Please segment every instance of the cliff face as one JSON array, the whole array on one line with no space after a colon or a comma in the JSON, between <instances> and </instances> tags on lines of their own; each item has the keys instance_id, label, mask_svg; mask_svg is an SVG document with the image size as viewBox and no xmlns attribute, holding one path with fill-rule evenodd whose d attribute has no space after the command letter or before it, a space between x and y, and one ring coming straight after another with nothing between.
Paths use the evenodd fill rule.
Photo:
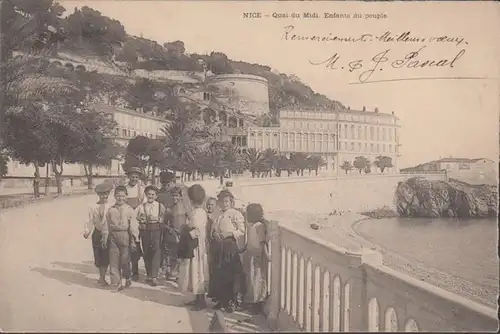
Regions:
<instances>
[{"instance_id":1,"label":"cliff face","mask_svg":"<svg viewBox=\"0 0 500 334\"><path fill-rule=\"evenodd\" d=\"M429 218L446 217L477 218L496 217L498 212L498 202L497 198L498 190L497 186L487 185L472 185L452 179L448 181L431 181L422 177L415 177L399 183L395 192L395 202L398 214L405 217L425 217Z\"/></svg>"}]
</instances>

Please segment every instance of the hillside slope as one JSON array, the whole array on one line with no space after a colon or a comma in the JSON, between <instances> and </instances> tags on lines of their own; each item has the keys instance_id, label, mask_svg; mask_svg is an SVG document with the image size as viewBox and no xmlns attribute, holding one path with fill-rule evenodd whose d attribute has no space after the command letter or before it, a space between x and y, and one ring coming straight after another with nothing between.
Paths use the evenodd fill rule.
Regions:
<instances>
[{"instance_id":1,"label":"hillside slope","mask_svg":"<svg viewBox=\"0 0 500 334\"><path fill-rule=\"evenodd\" d=\"M269 82L270 108L274 114L280 108L294 106L345 109L340 102L331 100L325 96L317 93L293 75L282 74L274 71L268 66L229 59L224 53L214 52L208 55L190 54L186 52L186 47L182 41L167 42L162 45L156 41L128 35L123 26L119 21L107 17L89 7L83 7L79 9L75 9L73 13L60 20L59 24L66 33L64 42L60 43L60 50L82 56L97 58L108 63L113 60L131 69L195 71L202 71L202 65L199 60L203 59L209 70L215 74L238 73L258 75L266 78Z\"/></svg>"}]
</instances>

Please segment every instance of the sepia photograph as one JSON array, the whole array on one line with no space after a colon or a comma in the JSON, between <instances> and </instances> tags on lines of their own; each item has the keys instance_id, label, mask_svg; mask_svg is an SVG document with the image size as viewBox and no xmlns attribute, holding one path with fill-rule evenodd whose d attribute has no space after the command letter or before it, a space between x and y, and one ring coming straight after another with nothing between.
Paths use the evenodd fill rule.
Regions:
<instances>
[{"instance_id":1,"label":"sepia photograph","mask_svg":"<svg viewBox=\"0 0 500 334\"><path fill-rule=\"evenodd\" d=\"M0 328L0 332L256 333L265 332L497 332L499 328L498 177L500 138L500 5L487 1L328 1L0 0Z\"/></svg>"}]
</instances>

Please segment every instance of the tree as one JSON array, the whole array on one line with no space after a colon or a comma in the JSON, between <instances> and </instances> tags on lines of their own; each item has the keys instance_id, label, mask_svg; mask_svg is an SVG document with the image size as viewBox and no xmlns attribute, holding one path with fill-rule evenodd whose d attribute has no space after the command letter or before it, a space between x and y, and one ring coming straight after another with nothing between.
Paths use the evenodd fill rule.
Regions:
<instances>
[{"instance_id":1,"label":"tree","mask_svg":"<svg viewBox=\"0 0 500 334\"><path fill-rule=\"evenodd\" d=\"M346 160L345 162L339 167L345 171L345 175L346 174L353 169L353 167L351 163L351 162Z\"/></svg>"},{"instance_id":2,"label":"tree","mask_svg":"<svg viewBox=\"0 0 500 334\"><path fill-rule=\"evenodd\" d=\"M370 161L365 157L363 156L359 156L355 158L353 165L359 172L361 175L361 172L365 169L367 165L370 165Z\"/></svg>"},{"instance_id":3,"label":"tree","mask_svg":"<svg viewBox=\"0 0 500 334\"><path fill-rule=\"evenodd\" d=\"M2 178L8 174L8 163L10 160L9 156L3 152L0 152L0 182Z\"/></svg>"},{"instance_id":4,"label":"tree","mask_svg":"<svg viewBox=\"0 0 500 334\"><path fill-rule=\"evenodd\" d=\"M32 105L23 109L16 113L8 113L5 120L7 124L3 138L7 151L12 158L26 165L33 164L35 171L35 175L39 176L40 172L39 168L44 166L50 162L50 157L51 147L55 145L54 140L47 126L47 120L43 111ZM36 186L34 190L35 195L40 191Z\"/></svg>"},{"instance_id":5,"label":"tree","mask_svg":"<svg viewBox=\"0 0 500 334\"><path fill-rule=\"evenodd\" d=\"M316 155L312 155L308 157L308 159L309 165L311 169L315 170L315 174L318 175L318 172L319 168L327 164L326 163L326 162L322 156Z\"/></svg>"},{"instance_id":6,"label":"tree","mask_svg":"<svg viewBox=\"0 0 500 334\"><path fill-rule=\"evenodd\" d=\"M173 112L171 122L165 126L162 130L164 137L162 140L165 160L165 167L175 170L181 171L185 171L186 161L190 161L200 153L208 151L212 148L212 144L220 134L220 126L217 124L205 124L201 118L201 111L196 105L179 103Z\"/></svg>"},{"instance_id":7,"label":"tree","mask_svg":"<svg viewBox=\"0 0 500 334\"><path fill-rule=\"evenodd\" d=\"M227 142L224 150L222 159L228 172L231 178L232 172L242 170L245 164L245 158L240 154L240 149L237 145L233 145L229 142Z\"/></svg>"},{"instance_id":8,"label":"tree","mask_svg":"<svg viewBox=\"0 0 500 334\"><path fill-rule=\"evenodd\" d=\"M68 162L75 163L81 163L84 167L89 189L93 189L93 166L109 166L112 160L120 155L122 148L110 138L116 125L115 121L107 115L93 110L87 110L82 113L76 113L73 118L74 121L79 122L82 136L80 137L82 141L73 147L71 155L68 159Z\"/></svg>"},{"instance_id":9,"label":"tree","mask_svg":"<svg viewBox=\"0 0 500 334\"><path fill-rule=\"evenodd\" d=\"M286 170L288 172L288 176L290 176L290 160L284 155L279 155L276 161L275 167L276 171L276 176L280 177L281 175L282 170Z\"/></svg>"},{"instance_id":10,"label":"tree","mask_svg":"<svg viewBox=\"0 0 500 334\"><path fill-rule=\"evenodd\" d=\"M296 152L298 153L293 153L291 156L291 161L295 168L296 168L297 174L298 175L303 176L304 168L305 170L308 166L308 155L304 153L300 152Z\"/></svg>"},{"instance_id":11,"label":"tree","mask_svg":"<svg viewBox=\"0 0 500 334\"><path fill-rule=\"evenodd\" d=\"M156 175L156 170L162 167L165 163L165 158L163 150L163 142L159 139L153 139L143 136L138 136L129 141L126 151L130 161L132 156L136 158L135 162L139 165L135 166L146 170L146 175L150 177L152 182L154 183ZM131 165L126 167L132 167Z\"/></svg>"},{"instance_id":12,"label":"tree","mask_svg":"<svg viewBox=\"0 0 500 334\"><path fill-rule=\"evenodd\" d=\"M263 151L263 153L264 164L263 165L263 171L265 174L265 176L272 176L271 174L273 167L275 170L278 160L279 156L277 151L274 149L269 148Z\"/></svg>"},{"instance_id":13,"label":"tree","mask_svg":"<svg viewBox=\"0 0 500 334\"><path fill-rule=\"evenodd\" d=\"M127 36L123 25L118 21L102 15L100 12L91 8L85 6L80 9L75 8L74 12L66 18L66 22L68 31L70 47L77 47L78 51L81 52L88 49L98 56L110 57L114 52L114 47L121 46Z\"/></svg>"},{"instance_id":14,"label":"tree","mask_svg":"<svg viewBox=\"0 0 500 334\"><path fill-rule=\"evenodd\" d=\"M266 162L265 163L265 158L261 151L258 150L254 148L249 148L251 149L248 149L245 155L245 160L247 169L251 172L252 178L254 178L257 173L260 173L264 166Z\"/></svg>"},{"instance_id":15,"label":"tree","mask_svg":"<svg viewBox=\"0 0 500 334\"><path fill-rule=\"evenodd\" d=\"M376 159L373 164L377 167L380 168L381 172L383 173L386 168L390 168L393 167L392 160L392 158L387 156L377 156Z\"/></svg>"}]
</instances>

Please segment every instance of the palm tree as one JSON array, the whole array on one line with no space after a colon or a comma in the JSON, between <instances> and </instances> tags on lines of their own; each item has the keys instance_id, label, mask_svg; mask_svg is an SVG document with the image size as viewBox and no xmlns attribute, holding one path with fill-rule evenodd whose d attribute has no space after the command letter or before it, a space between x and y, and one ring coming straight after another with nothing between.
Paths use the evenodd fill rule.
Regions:
<instances>
[{"instance_id":1,"label":"palm tree","mask_svg":"<svg viewBox=\"0 0 500 334\"><path fill-rule=\"evenodd\" d=\"M271 176L272 171L273 167L275 170L277 165L279 156L277 151L274 149L268 148L262 153L265 162L264 167L264 175L267 176Z\"/></svg>"},{"instance_id":2,"label":"palm tree","mask_svg":"<svg viewBox=\"0 0 500 334\"><path fill-rule=\"evenodd\" d=\"M244 167L245 163L245 158L241 155L239 147L231 144L232 143L228 142L225 149L223 156L223 161L228 171L230 178L233 171L240 170Z\"/></svg>"},{"instance_id":3,"label":"palm tree","mask_svg":"<svg viewBox=\"0 0 500 334\"><path fill-rule=\"evenodd\" d=\"M279 155L277 159L275 167L276 169L276 174L279 178L281 175L282 170L286 170L288 172L288 176L290 176L291 172L290 171L290 160L284 155Z\"/></svg>"},{"instance_id":4,"label":"palm tree","mask_svg":"<svg viewBox=\"0 0 500 334\"><path fill-rule=\"evenodd\" d=\"M247 152L245 156L246 164L247 168L251 173L253 178L255 177L256 173L260 173L261 169L262 170L265 163L265 159L264 156L261 151L258 150L254 148L250 148Z\"/></svg>"},{"instance_id":5,"label":"palm tree","mask_svg":"<svg viewBox=\"0 0 500 334\"><path fill-rule=\"evenodd\" d=\"M298 152L291 155L291 161L297 172L297 176L303 176L304 169L306 169L308 165L308 159L307 161L308 155L302 152Z\"/></svg>"},{"instance_id":6,"label":"palm tree","mask_svg":"<svg viewBox=\"0 0 500 334\"><path fill-rule=\"evenodd\" d=\"M198 116L198 111L185 106L181 106L185 113L180 110L174 115L170 123L165 126L162 130L164 137L162 140L164 148L164 152L166 159L165 167L184 172L189 164L198 153L209 150L218 133L218 128L215 126L206 126L202 120Z\"/></svg>"}]
</instances>

